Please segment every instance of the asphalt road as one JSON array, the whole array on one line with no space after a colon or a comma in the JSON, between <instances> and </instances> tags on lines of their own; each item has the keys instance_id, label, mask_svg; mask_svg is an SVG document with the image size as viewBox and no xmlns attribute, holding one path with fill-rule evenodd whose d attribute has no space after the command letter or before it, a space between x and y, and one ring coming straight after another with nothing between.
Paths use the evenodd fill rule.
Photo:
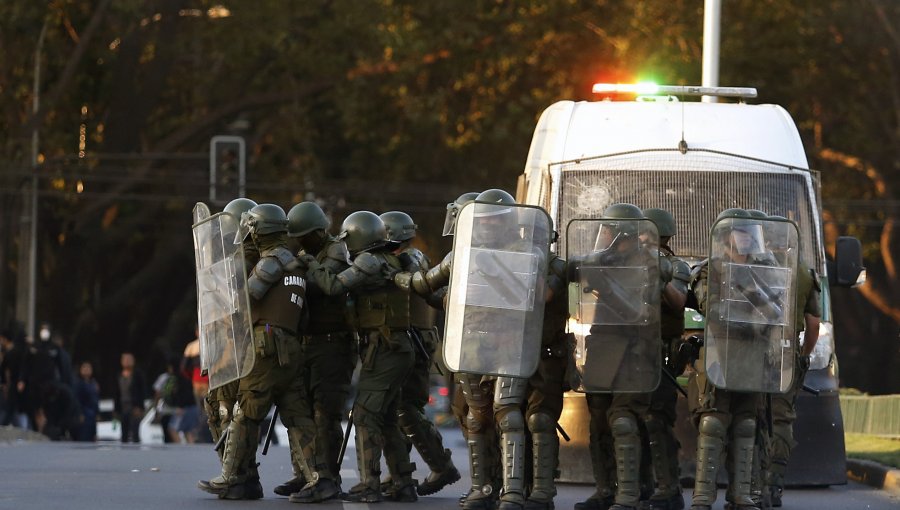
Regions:
<instances>
[{"instance_id":1,"label":"asphalt road","mask_svg":"<svg viewBox=\"0 0 900 510\"><path fill-rule=\"evenodd\" d=\"M283 446L273 446L267 457L261 457L260 471L267 497L259 501L221 501L195 488L196 480L218 474L219 464L209 445L138 446L130 445L34 442L0 442L0 509L21 510L44 509L176 509L297 508L297 505L271 493L273 486L291 477L288 449ZM900 509L900 497L852 482L846 486L788 491L784 499L784 509ZM463 479L434 496L421 498L418 503L382 503L377 505L380 510L407 509L420 505L430 509L457 510L457 497L468 488L465 444L456 429L444 429L446 446L452 449L454 461L463 473ZM569 510L593 491L589 486L561 485L555 503L556 509ZM355 450L349 449L342 474L345 490L356 483ZM321 504L332 510L365 510L368 505L333 501ZM419 477L426 476L425 464L416 456ZM722 508L724 491L720 491L720 498L716 508Z\"/></svg>"}]
</instances>

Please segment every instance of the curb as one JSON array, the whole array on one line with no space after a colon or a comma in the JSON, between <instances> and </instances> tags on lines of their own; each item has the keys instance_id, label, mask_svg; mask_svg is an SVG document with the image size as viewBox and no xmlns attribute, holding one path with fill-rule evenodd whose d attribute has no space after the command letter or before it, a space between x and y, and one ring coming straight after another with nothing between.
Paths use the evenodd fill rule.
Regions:
<instances>
[{"instance_id":1,"label":"curb","mask_svg":"<svg viewBox=\"0 0 900 510\"><path fill-rule=\"evenodd\" d=\"M893 469L872 461L847 458L847 476L854 481L896 494L900 496L900 469Z\"/></svg>"}]
</instances>

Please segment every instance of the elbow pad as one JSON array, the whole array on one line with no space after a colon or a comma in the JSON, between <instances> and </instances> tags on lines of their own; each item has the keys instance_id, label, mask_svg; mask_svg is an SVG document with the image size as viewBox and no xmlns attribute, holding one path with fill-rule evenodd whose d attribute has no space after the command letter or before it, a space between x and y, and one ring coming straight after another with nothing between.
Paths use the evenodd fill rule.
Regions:
<instances>
[{"instance_id":1,"label":"elbow pad","mask_svg":"<svg viewBox=\"0 0 900 510\"><path fill-rule=\"evenodd\" d=\"M451 272L452 260L452 252L447 254L439 265L428 270L423 276L425 283L429 289L427 293L430 293L449 284ZM416 283L414 277L414 287Z\"/></svg>"},{"instance_id":2,"label":"elbow pad","mask_svg":"<svg viewBox=\"0 0 900 510\"><path fill-rule=\"evenodd\" d=\"M549 264L549 268L547 282L548 287L552 290L554 294L560 294L564 292L566 287L566 281L567 265L564 259L557 257L553 257Z\"/></svg>"},{"instance_id":3,"label":"elbow pad","mask_svg":"<svg viewBox=\"0 0 900 510\"><path fill-rule=\"evenodd\" d=\"M261 259L252 270L248 280L248 292L252 298L258 300L262 298L268 290L284 273L282 265L278 259L272 256L268 256Z\"/></svg>"}]
</instances>

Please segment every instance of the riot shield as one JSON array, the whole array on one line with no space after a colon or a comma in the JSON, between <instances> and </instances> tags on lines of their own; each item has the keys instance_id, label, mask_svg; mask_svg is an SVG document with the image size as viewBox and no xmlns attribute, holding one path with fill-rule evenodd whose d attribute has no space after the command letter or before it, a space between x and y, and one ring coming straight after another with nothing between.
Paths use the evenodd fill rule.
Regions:
<instances>
[{"instance_id":1,"label":"riot shield","mask_svg":"<svg viewBox=\"0 0 900 510\"><path fill-rule=\"evenodd\" d=\"M242 244L234 244L236 224L234 218L226 213L218 213L194 223L193 230L197 276L198 321L200 336L202 363L207 369L211 388L216 388L246 375L252 368L255 360L253 346L249 296L246 289L247 277Z\"/></svg>"},{"instance_id":2,"label":"riot shield","mask_svg":"<svg viewBox=\"0 0 900 510\"><path fill-rule=\"evenodd\" d=\"M799 247L797 227L789 221L761 219L725 218L716 223L712 228L707 286L706 321L704 349L704 364L707 376L716 387L736 391L782 393L788 390L792 382L795 354L798 344L795 313L796 303L796 275Z\"/></svg>"},{"instance_id":3,"label":"riot shield","mask_svg":"<svg viewBox=\"0 0 900 510\"><path fill-rule=\"evenodd\" d=\"M210 208L202 202L198 202L193 209L193 226L197 225L211 216ZM200 343L200 361L201 369L204 373L208 373L208 356L206 352L206 345L202 340ZM207 261L201 259L202 256L207 256L201 251L196 249L195 244L195 263L197 268L208 265ZM198 335L199 331L200 304L198 299Z\"/></svg>"},{"instance_id":4,"label":"riot shield","mask_svg":"<svg viewBox=\"0 0 900 510\"><path fill-rule=\"evenodd\" d=\"M659 238L656 226L651 220L575 219L566 228L566 255L569 271L570 332L574 334L575 340L572 388L582 392L651 392L659 385L661 375L660 314L661 283L659 273Z\"/></svg>"},{"instance_id":5,"label":"riot shield","mask_svg":"<svg viewBox=\"0 0 900 510\"><path fill-rule=\"evenodd\" d=\"M447 366L455 372L514 377L531 377L539 363L552 221L543 209L531 206L470 202L461 209L457 219L445 325L444 355Z\"/></svg>"}]
</instances>

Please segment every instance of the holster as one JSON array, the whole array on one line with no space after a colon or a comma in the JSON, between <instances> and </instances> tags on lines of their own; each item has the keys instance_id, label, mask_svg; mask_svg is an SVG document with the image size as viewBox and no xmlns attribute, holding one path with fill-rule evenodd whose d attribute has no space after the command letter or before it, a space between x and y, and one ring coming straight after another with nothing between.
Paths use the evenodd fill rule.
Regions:
<instances>
[{"instance_id":1,"label":"holster","mask_svg":"<svg viewBox=\"0 0 900 510\"><path fill-rule=\"evenodd\" d=\"M360 340L360 347L362 352L364 348L364 355L361 369L366 370L371 370L374 366L374 361L379 347L381 335L377 332L369 332L364 338Z\"/></svg>"},{"instance_id":2,"label":"holster","mask_svg":"<svg viewBox=\"0 0 900 510\"><path fill-rule=\"evenodd\" d=\"M274 334L272 335L274 342L279 366L287 366L290 362L290 357L287 343L291 340L289 335L283 333L281 334Z\"/></svg>"}]
</instances>

